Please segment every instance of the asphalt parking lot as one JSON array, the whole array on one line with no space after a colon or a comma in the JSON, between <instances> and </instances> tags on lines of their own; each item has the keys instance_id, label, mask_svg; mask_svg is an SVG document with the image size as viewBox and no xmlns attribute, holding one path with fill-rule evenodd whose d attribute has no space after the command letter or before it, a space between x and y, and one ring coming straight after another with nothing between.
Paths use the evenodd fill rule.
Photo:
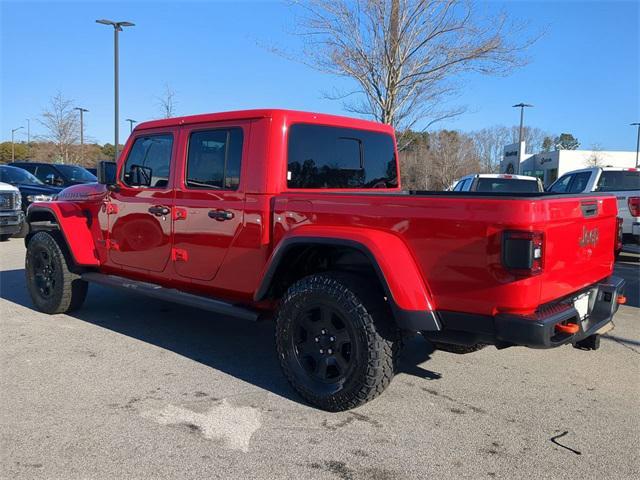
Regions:
<instances>
[{"instance_id":1,"label":"asphalt parking lot","mask_svg":"<svg viewBox=\"0 0 640 480\"><path fill-rule=\"evenodd\" d=\"M420 336L410 341L404 354L402 371L382 397L354 411L336 414L315 410L301 402L281 375L274 352L272 325L212 317L209 313L92 286L83 309L72 315L47 316L33 310L24 285L24 246L20 239L0 244L0 448L0 476L7 479L234 478L418 479L427 478L637 478L640 473L640 377L639 254L624 255L615 270L627 279L628 305L621 307L614 330L604 337L597 352L580 351L568 346L545 352L516 348L499 351L492 347L465 356L431 350Z\"/></svg>"}]
</instances>

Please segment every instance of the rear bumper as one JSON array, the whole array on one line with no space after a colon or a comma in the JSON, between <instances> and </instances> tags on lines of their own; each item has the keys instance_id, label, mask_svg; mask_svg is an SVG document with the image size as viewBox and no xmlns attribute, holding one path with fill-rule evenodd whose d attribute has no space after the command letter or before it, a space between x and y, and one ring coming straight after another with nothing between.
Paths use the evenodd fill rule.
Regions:
<instances>
[{"instance_id":1,"label":"rear bumper","mask_svg":"<svg viewBox=\"0 0 640 480\"><path fill-rule=\"evenodd\" d=\"M531 316L500 314L494 317L476 316L451 312L439 312L444 327L441 332L424 332L427 338L447 343L466 345L477 343L493 344L499 347L516 346L525 346L533 348L551 348L570 343L574 344L598 332L610 323L619 306L618 297L623 293L625 281L621 278L612 276L586 289L543 309ZM582 294L589 294L590 298L587 314L582 319L573 304L573 299ZM555 325L567 323L576 324L579 330L572 334L559 331Z\"/></svg>"}]
</instances>

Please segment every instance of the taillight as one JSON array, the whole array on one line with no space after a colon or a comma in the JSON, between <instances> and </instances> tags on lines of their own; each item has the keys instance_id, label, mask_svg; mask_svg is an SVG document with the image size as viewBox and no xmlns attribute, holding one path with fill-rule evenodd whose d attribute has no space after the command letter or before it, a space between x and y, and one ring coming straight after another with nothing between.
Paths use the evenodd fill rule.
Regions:
<instances>
[{"instance_id":1,"label":"taillight","mask_svg":"<svg viewBox=\"0 0 640 480\"><path fill-rule=\"evenodd\" d=\"M628 200L628 204L629 212L630 210L632 216L636 217L640 216L640 197L629 197Z\"/></svg>"},{"instance_id":2,"label":"taillight","mask_svg":"<svg viewBox=\"0 0 640 480\"><path fill-rule=\"evenodd\" d=\"M504 267L517 275L528 276L537 275L542 273L543 268L544 248L543 233L535 231L524 231L510 230L503 232L502 251L502 263Z\"/></svg>"},{"instance_id":3,"label":"taillight","mask_svg":"<svg viewBox=\"0 0 640 480\"><path fill-rule=\"evenodd\" d=\"M623 219L620 217L616 217L616 231L617 235L616 238L616 243L615 252L616 254L622 250L623 246Z\"/></svg>"}]
</instances>

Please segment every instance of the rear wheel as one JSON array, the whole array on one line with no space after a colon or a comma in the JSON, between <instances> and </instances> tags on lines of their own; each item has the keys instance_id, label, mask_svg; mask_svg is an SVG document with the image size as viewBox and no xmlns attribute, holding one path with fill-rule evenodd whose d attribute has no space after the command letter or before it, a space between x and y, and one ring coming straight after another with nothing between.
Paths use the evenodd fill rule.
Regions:
<instances>
[{"instance_id":1,"label":"rear wheel","mask_svg":"<svg viewBox=\"0 0 640 480\"><path fill-rule=\"evenodd\" d=\"M0 242L4 242L8 240L9 239L11 235L7 234L1 234L0 237Z\"/></svg>"},{"instance_id":2,"label":"rear wheel","mask_svg":"<svg viewBox=\"0 0 640 480\"><path fill-rule=\"evenodd\" d=\"M79 308L85 300L88 284L70 270L68 261L60 245L54 236L48 232L38 232L30 240L27 247L25 270L27 287L33 302L37 309L45 313L54 314L68 312Z\"/></svg>"},{"instance_id":3,"label":"rear wheel","mask_svg":"<svg viewBox=\"0 0 640 480\"><path fill-rule=\"evenodd\" d=\"M338 411L354 408L376 397L387 387L393 376L401 336L392 319L390 311L379 288L361 277L339 273L311 275L302 279L290 287L281 302L276 321L276 344L283 372L295 390L310 403L325 410Z\"/></svg>"}]
</instances>

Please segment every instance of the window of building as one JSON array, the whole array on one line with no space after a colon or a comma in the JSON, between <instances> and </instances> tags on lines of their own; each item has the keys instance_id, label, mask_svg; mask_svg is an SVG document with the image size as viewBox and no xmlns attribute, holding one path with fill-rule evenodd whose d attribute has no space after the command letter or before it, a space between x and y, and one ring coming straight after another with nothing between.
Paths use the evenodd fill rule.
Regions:
<instances>
[{"instance_id":1,"label":"window of building","mask_svg":"<svg viewBox=\"0 0 640 480\"><path fill-rule=\"evenodd\" d=\"M393 137L383 133L344 128L304 124L295 124L290 127L288 145L288 164L287 183L289 188L389 188L397 186L397 170Z\"/></svg>"},{"instance_id":2,"label":"window of building","mask_svg":"<svg viewBox=\"0 0 640 480\"><path fill-rule=\"evenodd\" d=\"M243 139L243 130L239 128L229 128L194 132L190 135L188 151L186 185L190 188L237 189L239 185Z\"/></svg>"},{"instance_id":3,"label":"window of building","mask_svg":"<svg viewBox=\"0 0 640 480\"><path fill-rule=\"evenodd\" d=\"M126 185L133 186L144 186L154 188L164 188L168 186L173 140L172 134L161 134L137 137L127 158L123 171L122 180Z\"/></svg>"}]
</instances>

